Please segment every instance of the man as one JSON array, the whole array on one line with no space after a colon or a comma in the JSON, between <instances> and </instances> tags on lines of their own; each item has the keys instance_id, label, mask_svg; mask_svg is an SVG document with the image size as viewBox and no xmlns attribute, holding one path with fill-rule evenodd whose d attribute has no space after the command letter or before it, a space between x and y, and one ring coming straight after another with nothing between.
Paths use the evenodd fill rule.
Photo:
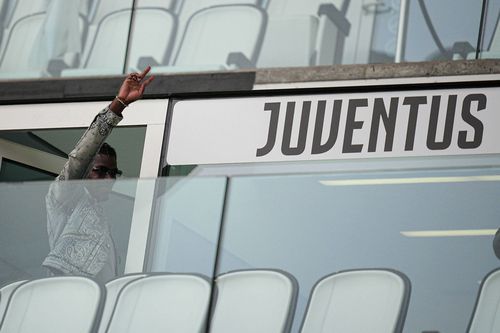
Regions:
<instances>
[{"instance_id":1,"label":"man","mask_svg":"<svg viewBox=\"0 0 500 333\"><path fill-rule=\"evenodd\" d=\"M98 114L70 154L68 160L56 180L51 186L46 197L47 223L50 251L42 265L48 269L50 275L80 275L92 277L101 282L105 282L116 275L116 255L108 224L104 215L100 202L107 199L113 182L102 181L106 179L115 179L121 172L117 169L116 153L113 148L104 142L112 130L122 119L122 111L130 104L141 98L147 85L153 80L153 76L145 78L150 70L149 66L141 73L132 73L124 80L116 97L111 103ZM88 182L79 186L64 180L99 179L101 182Z\"/></svg>"}]
</instances>

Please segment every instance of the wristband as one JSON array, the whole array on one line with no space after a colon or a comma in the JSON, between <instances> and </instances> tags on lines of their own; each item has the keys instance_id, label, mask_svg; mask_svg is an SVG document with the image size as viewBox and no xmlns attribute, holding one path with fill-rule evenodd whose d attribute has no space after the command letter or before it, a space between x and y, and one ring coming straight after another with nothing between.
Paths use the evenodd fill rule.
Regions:
<instances>
[{"instance_id":1,"label":"wristband","mask_svg":"<svg viewBox=\"0 0 500 333\"><path fill-rule=\"evenodd\" d=\"M126 107L130 106L127 104L121 99L117 96L116 95L115 99L126 108Z\"/></svg>"}]
</instances>

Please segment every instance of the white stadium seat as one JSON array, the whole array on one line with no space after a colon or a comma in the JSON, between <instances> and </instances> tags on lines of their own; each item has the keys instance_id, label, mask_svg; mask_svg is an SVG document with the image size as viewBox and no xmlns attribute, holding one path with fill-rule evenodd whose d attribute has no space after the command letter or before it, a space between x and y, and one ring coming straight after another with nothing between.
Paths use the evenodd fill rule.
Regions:
<instances>
[{"instance_id":1,"label":"white stadium seat","mask_svg":"<svg viewBox=\"0 0 500 333\"><path fill-rule=\"evenodd\" d=\"M171 332L202 332L205 327L211 293L211 285L208 280L198 275L182 274L155 274L129 282L120 292L108 326L104 330L104 332L113 333L146 332L150 333Z\"/></svg>"},{"instance_id":2,"label":"white stadium seat","mask_svg":"<svg viewBox=\"0 0 500 333\"><path fill-rule=\"evenodd\" d=\"M500 269L496 269L488 274L483 280L478 294L478 298L475 307L469 326L468 333L493 333L500 332Z\"/></svg>"},{"instance_id":3,"label":"white stadium seat","mask_svg":"<svg viewBox=\"0 0 500 333\"><path fill-rule=\"evenodd\" d=\"M344 39L349 33L350 25L345 16L347 0L314 0L310 1L296 0L271 0L268 8L269 20L262 49L258 62L258 67L280 67L295 66L328 65L340 63Z\"/></svg>"},{"instance_id":4,"label":"white stadium seat","mask_svg":"<svg viewBox=\"0 0 500 333\"><path fill-rule=\"evenodd\" d=\"M410 289L410 282L402 273L386 270L356 270L340 272L326 277L320 280L313 289L302 326L301 333L378 333L401 332L404 322L408 306Z\"/></svg>"},{"instance_id":5,"label":"white stadium seat","mask_svg":"<svg viewBox=\"0 0 500 333\"><path fill-rule=\"evenodd\" d=\"M42 68L37 68L32 65L33 48L39 32L43 25L46 13L41 12L32 14L19 19L15 23L11 28L8 35L4 36L4 46L3 51L0 55L0 78L18 78L41 77L48 76L48 73Z\"/></svg>"},{"instance_id":6,"label":"white stadium seat","mask_svg":"<svg viewBox=\"0 0 500 333\"><path fill-rule=\"evenodd\" d=\"M187 1L179 0L176 12L178 19L178 36L176 39L174 47L174 52L176 54L182 39L182 35L186 29L186 26L191 17L197 12L204 9L211 7L217 6L234 5L251 5L258 6L261 0L207 0Z\"/></svg>"},{"instance_id":7,"label":"white stadium seat","mask_svg":"<svg viewBox=\"0 0 500 333\"><path fill-rule=\"evenodd\" d=\"M153 7L140 7L135 11L128 58L128 68L132 68L142 70L148 65L163 64L167 64L170 59L177 30L177 20L173 13L165 9Z\"/></svg>"},{"instance_id":8,"label":"white stadium seat","mask_svg":"<svg viewBox=\"0 0 500 333\"><path fill-rule=\"evenodd\" d=\"M220 5L202 9L194 13L188 21L176 54L170 66L157 67L156 71L163 72L177 72L197 70L203 71L250 67L254 67L261 47L266 23L266 14L261 8L251 5Z\"/></svg>"},{"instance_id":9,"label":"white stadium seat","mask_svg":"<svg viewBox=\"0 0 500 333\"><path fill-rule=\"evenodd\" d=\"M249 270L231 272L218 276L216 280L217 296L215 308L211 322L210 333L253 333L258 332L275 333L288 332L294 312L298 287L294 278L287 273L271 270Z\"/></svg>"},{"instance_id":10,"label":"white stadium seat","mask_svg":"<svg viewBox=\"0 0 500 333\"><path fill-rule=\"evenodd\" d=\"M105 292L95 281L82 277L66 276L62 277L53 277L29 281L19 286L12 294L0 327L0 333L69 333L88 333L94 330L97 322Z\"/></svg>"},{"instance_id":11,"label":"white stadium seat","mask_svg":"<svg viewBox=\"0 0 500 333\"><path fill-rule=\"evenodd\" d=\"M85 57L80 67L76 69L67 69L62 71L62 76L118 75L123 73L125 56L127 49L128 29L132 13L130 9L123 9L110 13L103 17L95 32L93 40L87 42L84 53ZM176 29L176 18L171 12L163 8L149 7L135 9L133 28L131 34L131 41L129 47L129 58L127 67L137 69L141 58L149 59L162 65L168 61L172 47Z\"/></svg>"},{"instance_id":12,"label":"white stadium seat","mask_svg":"<svg viewBox=\"0 0 500 333\"><path fill-rule=\"evenodd\" d=\"M14 282L4 286L0 289L0 323L7 307L7 306L10 296L17 287L26 282L26 280L22 280Z\"/></svg>"},{"instance_id":13,"label":"white stadium seat","mask_svg":"<svg viewBox=\"0 0 500 333\"><path fill-rule=\"evenodd\" d=\"M103 17L98 26L95 34L93 40L87 40L84 52L84 58L79 69L66 69L62 71L61 76L109 75L118 75L123 72L124 60L124 55L126 54L128 34L128 27L130 23L131 10L127 9L117 11L113 12Z\"/></svg>"},{"instance_id":14,"label":"white stadium seat","mask_svg":"<svg viewBox=\"0 0 500 333\"><path fill-rule=\"evenodd\" d=\"M107 282L105 286L106 288L106 297L100 321L99 332L104 332L108 325L115 305L119 294L123 287L130 282L141 278L147 275L139 272L138 274L130 274L122 276Z\"/></svg>"}]
</instances>

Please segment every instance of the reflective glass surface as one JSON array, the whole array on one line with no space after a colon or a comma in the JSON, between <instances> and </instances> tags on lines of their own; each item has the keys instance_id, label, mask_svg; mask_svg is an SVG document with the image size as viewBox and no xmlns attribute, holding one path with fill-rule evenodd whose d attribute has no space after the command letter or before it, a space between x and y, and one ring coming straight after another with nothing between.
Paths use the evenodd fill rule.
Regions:
<instances>
[{"instance_id":1,"label":"reflective glass surface","mask_svg":"<svg viewBox=\"0 0 500 333\"><path fill-rule=\"evenodd\" d=\"M68 246L81 243L75 236L96 241L109 234L112 241L117 276L138 271L155 272L196 273L211 278L236 270L261 269L281 270L291 275L298 281L297 305L293 315L292 333L299 331L313 286L326 275L352 269L381 268L399 271L406 276L411 284L410 300L403 332L439 331L451 333L465 331L472 313L480 284L488 272L499 267L500 239L493 240L499 227L500 168L484 158L483 163L445 167L412 168L367 170L361 169L326 173L264 176L208 177L174 177L154 179L119 179L115 181L89 181L0 183L0 285L13 281L46 276L48 253L70 258L86 258L85 246ZM57 220L62 216L70 216L63 222L71 227L57 236ZM51 204L54 195L64 193L64 200L58 205ZM71 240L62 252L58 250L58 239ZM221 299L215 298L211 301L215 311Z\"/></svg>"},{"instance_id":2,"label":"reflective glass surface","mask_svg":"<svg viewBox=\"0 0 500 333\"><path fill-rule=\"evenodd\" d=\"M232 177L230 182L218 274L234 270L254 268L269 268L283 270L295 276L299 284L298 302L292 332L299 332L312 287L324 276L343 270L375 268L387 268L397 270L405 274L411 282L411 294L404 332L438 331L451 333L465 331L474 307L480 282L488 272L498 267L500 263L494 252L493 238L500 225L500 209L498 205L500 194L500 168L447 170L364 172L293 176Z\"/></svg>"},{"instance_id":3,"label":"reflective glass surface","mask_svg":"<svg viewBox=\"0 0 500 333\"><path fill-rule=\"evenodd\" d=\"M226 178L180 179L173 178L133 179L70 181L47 181L16 183L0 183L0 286L12 281L37 278L60 274L54 268L66 274L92 276L102 283L123 273L142 272L149 228L151 224L150 268L144 271L202 274L207 277L213 277L217 244L225 192Z\"/></svg>"},{"instance_id":4,"label":"reflective glass surface","mask_svg":"<svg viewBox=\"0 0 500 333\"><path fill-rule=\"evenodd\" d=\"M444 0L440 1L408 0L407 28L403 61L433 61L463 59L475 59L475 54L480 27L482 0Z\"/></svg>"},{"instance_id":5,"label":"reflective glass surface","mask_svg":"<svg viewBox=\"0 0 500 333\"><path fill-rule=\"evenodd\" d=\"M15 280L36 278L48 276L48 269L41 266L58 242L61 247L55 254L59 255L65 251L74 251L75 256L85 253L85 247L63 247L76 239L67 236L65 244L65 235L73 233L75 225L82 223L83 230L80 236L85 235L92 238L95 232L97 236L110 232L112 243L102 243L114 247L114 264L116 271L112 275L121 275L124 271L131 223L134 209L137 180L121 180L114 184L115 191L108 192L113 185L111 181L75 181L59 182L47 181L16 183L0 183L0 237L1 269L0 284ZM59 231L59 223L69 225L68 230ZM53 200L57 195L62 194L61 199ZM89 217L89 222L83 222Z\"/></svg>"},{"instance_id":6,"label":"reflective glass surface","mask_svg":"<svg viewBox=\"0 0 500 333\"><path fill-rule=\"evenodd\" d=\"M1 40L0 47L0 79L12 79L79 76L92 75L118 75L124 72L132 10L132 0L4 0L0 5Z\"/></svg>"},{"instance_id":7,"label":"reflective glass surface","mask_svg":"<svg viewBox=\"0 0 500 333\"><path fill-rule=\"evenodd\" d=\"M158 182L154 217L151 232L147 270L153 272L178 272L182 273L197 272L209 277L213 277L221 222L222 218L225 197L226 181L225 177L216 177L194 178L168 177Z\"/></svg>"},{"instance_id":8,"label":"reflective glass surface","mask_svg":"<svg viewBox=\"0 0 500 333\"><path fill-rule=\"evenodd\" d=\"M497 0L493 1L487 1L488 5L486 9L486 13L485 17L483 33L481 40L481 51L479 54L479 58L485 59L488 58L500 58L500 27L499 23L500 15L500 1Z\"/></svg>"},{"instance_id":9,"label":"reflective glass surface","mask_svg":"<svg viewBox=\"0 0 500 333\"><path fill-rule=\"evenodd\" d=\"M0 5L0 79L115 75L142 69L149 65L153 66L153 73L194 72L255 68L286 67L462 59L474 59L479 37L481 41L482 58L495 57L497 36L498 1L488 1L483 36L479 36L483 0L466 1L370 0L212 0L208 1L194 0L125 0L3 0ZM451 11L454 15L442 15Z\"/></svg>"}]
</instances>

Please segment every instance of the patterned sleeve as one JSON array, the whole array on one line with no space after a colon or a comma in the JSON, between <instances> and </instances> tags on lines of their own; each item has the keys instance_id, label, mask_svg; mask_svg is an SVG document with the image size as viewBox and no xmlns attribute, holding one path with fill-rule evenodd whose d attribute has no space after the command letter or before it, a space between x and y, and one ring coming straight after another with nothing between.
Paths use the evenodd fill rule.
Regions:
<instances>
[{"instance_id":1,"label":"patterned sleeve","mask_svg":"<svg viewBox=\"0 0 500 333\"><path fill-rule=\"evenodd\" d=\"M81 179L86 178L91 166L92 162L100 148L112 130L123 118L117 115L110 110L108 106L98 113L89 127L85 132L69 155L68 160L57 178L59 180Z\"/></svg>"},{"instance_id":2,"label":"patterned sleeve","mask_svg":"<svg viewBox=\"0 0 500 333\"><path fill-rule=\"evenodd\" d=\"M82 184L63 181L86 178L94 159L100 148L112 130L122 119L107 107L98 114L69 155L68 160L56 180L50 186L46 197L47 229L49 240L50 252L44 261L42 265L49 268L54 268L65 274L73 274L94 276L102 267L106 258L104 248L112 243L108 231L103 229L104 225L98 223L104 219L96 215L98 208L93 206L89 210L89 199Z\"/></svg>"}]
</instances>

